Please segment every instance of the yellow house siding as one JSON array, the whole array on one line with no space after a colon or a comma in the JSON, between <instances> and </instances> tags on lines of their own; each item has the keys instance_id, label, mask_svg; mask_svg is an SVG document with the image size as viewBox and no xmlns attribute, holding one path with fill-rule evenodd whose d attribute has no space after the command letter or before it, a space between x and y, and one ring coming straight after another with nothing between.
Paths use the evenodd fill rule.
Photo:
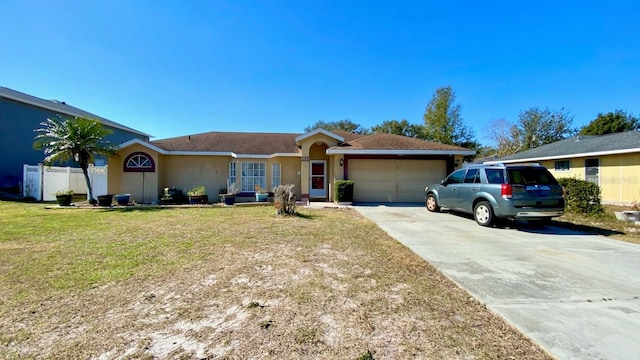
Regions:
<instances>
[{"instance_id":1,"label":"yellow house siding","mask_svg":"<svg viewBox=\"0 0 640 360\"><path fill-rule=\"evenodd\" d=\"M542 161L541 164L547 168L557 178L573 178L585 180L585 160L598 158L600 163L599 172L599 185L601 190L602 202L610 204L631 204L632 202L640 200L640 154L634 153L629 154L609 155L594 157L581 157L569 159L557 159L560 160L570 160L570 171L555 171L555 160Z\"/></svg>"},{"instance_id":2,"label":"yellow house siding","mask_svg":"<svg viewBox=\"0 0 640 360\"><path fill-rule=\"evenodd\" d=\"M159 160L159 154L152 150L139 144L135 144L122 150L115 156L109 158L108 191L113 194L124 193L129 193L133 201L140 203L147 203L156 201L158 197L158 174L161 168ZM140 172L124 172L123 169L125 158L135 152L142 152L148 154L155 161L156 171L144 173Z\"/></svg>"},{"instance_id":3,"label":"yellow house siding","mask_svg":"<svg viewBox=\"0 0 640 360\"><path fill-rule=\"evenodd\" d=\"M584 180L584 159L559 159L557 160L549 160L540 162L542 166L546 167L556 178L574 178ZM570 169L557 171L555 169L555 161L570 161Z\"/></svg>"},{"instance_id":4,"label":"yellow house siding","mask_svg":"<svg viewBox=\"0 0 640 360\"><path fill-rule=\"evenodd\" d=\"M331 156L331 168L334 169L332 176L333 181L331 181L331 185L332 184L337 180L344 180L344 161L343 155L333 155L335 156ZM343 163L341 166L340 164L340 159L341 161L342 159Z\"/></svg>"},{"instance_id":5,"label":"yellow house siding","mask_svg":"<svg viewBox=\"0 0 640 360\"><path fill-rule=\"evenodd\" d=\"M301 192L301 159L298 157L280 157L276 158L269 159L269 163L281 163L281 185L293 184L296 195L299 199ZM273 188L273 185L269 183L271 183L271 165L269 165L267 170L268 172L268 176L267 181L270 192Z\"/></svg>"},{"instance_id":6,"label":"yellow house siding","mask_svg":"<svg viewBox=\"0 0 640 360\"><path fill-rule=\"evenodd\" d=\"M118 153L107 160L108 169L109 169L107 176L107 192L110 194L115 194L122 193L121 187L122 179L122 162L124 158Z\"/></svg>"},{"instance_id":7,"label":"yellow house siding","mask_svg":"<svg viewBox=\"0 0 640 360\"><path fill-rule=\"evenodd\" d=\"M640 200L640 154L622 154L620 155L613 155L599 158L601 162L600 180L603 202L612 203L630 204L634 201Z\"/></svg>"},{"instance_id":8,"label":"yellow house siding","mask_svg":"<svg viewBox=\"0 0 640 360\"><path fill-rule=\"evenodd\" d=\"M159 191L166 187L174 187L179 189L186 193L195 186L204 186L211 202L216 200L220 190L227 187L227 181L229 170L229 162L235 160L231 157L219 156L168 155L162 155L161 158L162 165L160 187Z\"/></svg>"}]
</instances>

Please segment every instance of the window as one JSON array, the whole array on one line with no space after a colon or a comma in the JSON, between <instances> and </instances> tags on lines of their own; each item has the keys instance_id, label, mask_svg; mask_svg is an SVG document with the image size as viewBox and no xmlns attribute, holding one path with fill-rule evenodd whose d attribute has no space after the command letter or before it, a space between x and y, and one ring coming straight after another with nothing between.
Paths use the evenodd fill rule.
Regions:
<instances>
[{"instance_id":1,"label":"window","mask_svg":"<svg viewBox=\"0 0 640 360\"><path fill-rule=\"evenodd\" d=\"M446 180L446 184L455 184L462 183L464 178L465 170L466 169L460 169L450 174Z\"/></svg>"},{"instance_id":2,"label":"window","mask_svg":"<svg viewBox=\"0 0 640 360\"><path fill-rule=\"evenodd\" d=\"M480 183L479 170L480 169L469 169L466 174L464 179L464 183Z\"/></svg>"},{"instance_id":3,"label":"window","mask_svg":"<svg viewBox=\"0 0 640 360\"><path fill-rule=\"evenodd\" d=\"M504 179L503 170L501 169L487 169L485 170L486 174L488 183L493 184L502 184L504 183Z\"/></svg>"},{"instance_id":4,"label":"window","mask_svg":"<svg viewBox=\"0 0 640 360\"><path fill-rule=\"evenodd\" d=\"M585 180L597 184L599 184L599 159L595 158L597 159L585 159Z\"/></svg>"},{"instance_id":5,"label":"window","mask_svg":"<svg viewBox=\"0 0 640 360\"><path fill-rule=\"evenodd\" d=\"M236 174L237 174L236 169L236 162L230 162L229 165L229 184L227 185L230 185L236 182L237 179Z\"/></svg>"},{"instance_id":6,"label":"window","mask_svg":"<svg viewBox=\"0 0 640 360\"><path fill-rule=\"evenodd\" d=\"M570 161L568 160L562 160L560 161L555 161L555 171L569 171L570 169Z\"/></svg>"},{"instance_id":7,"label":"window","mask_svg":"<svg viewBox=\"0 0 640 360\"><path fill-rule=\"evenodd\" d=\"M258 186L263 189L267 188L266 187L266 163L242 163L241 184L241 191L255 191Z\"/></svg>"},{"instance_id":8,"label":"window","mask_svg":"<svg viewBox=\"0 0 640 360\"><path fill-rule=\"evenodd\" d=\"M549 172L546 168L541 167L537 168L531 168L509 169L508 171L510 183L514 185L557 185L557 181Z\"/></svg>"},{"instance_id":9,"label":"window","mask_svg":"<svg viewBox=\"0 0 640 360\"><path fill-rule=\"evenodd\" d=\"M126 172L155 172L155 164L152 157L146 153L140 152L134 152L126 157L124 162L123 171Z\"/></svg>"},{"instance_id":10,"label":"window","mask_svg":"<svg viewBox=\"0 0 640 360\"><path fill-rule=\"evenodd\" d=\"M271 167L271 187L274 188L282 183L281 182L281 164L277 163L273 163Z\"/></svg>"}]
</instances>

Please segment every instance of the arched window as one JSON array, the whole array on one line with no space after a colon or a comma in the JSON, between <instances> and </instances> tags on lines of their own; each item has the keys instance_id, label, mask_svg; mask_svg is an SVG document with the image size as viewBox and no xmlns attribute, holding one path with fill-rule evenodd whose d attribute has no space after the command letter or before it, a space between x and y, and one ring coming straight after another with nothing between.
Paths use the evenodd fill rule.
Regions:
<instances>
[{"instance_id":1,"label":"arched window","mask_svg":"<svg viewBox=\"0 0 640 360\"><path fill-rule=\"evenodd\" d=\"M155 164L151 156L143 152L134 152L126 157L124 163L123 172L155 172Z\"/></svg>"}]
</instances>

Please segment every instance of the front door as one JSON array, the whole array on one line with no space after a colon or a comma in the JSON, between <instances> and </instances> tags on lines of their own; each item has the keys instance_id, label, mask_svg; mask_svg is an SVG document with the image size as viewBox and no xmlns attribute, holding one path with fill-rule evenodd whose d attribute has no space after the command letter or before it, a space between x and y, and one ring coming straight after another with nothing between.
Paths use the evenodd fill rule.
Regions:
<instances>
[{"instance_id":1,"label":"front door","mask_svg":"<svg viewBox=\"0 0 640 360\"><path fill-rule=\"evenodd\" d=\"M322 160L311 160L310 173L310 198L327 198L326 173L326 161Z\"/></svg>"}]
</instances>

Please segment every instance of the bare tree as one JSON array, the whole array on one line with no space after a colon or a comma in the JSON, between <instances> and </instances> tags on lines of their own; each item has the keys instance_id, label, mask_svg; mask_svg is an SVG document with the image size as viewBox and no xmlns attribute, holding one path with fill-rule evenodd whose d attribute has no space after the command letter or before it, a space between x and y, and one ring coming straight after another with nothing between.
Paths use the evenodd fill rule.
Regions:
<instances>
[{"instance_id":1,"label":"bare tree","mask_svg":"<svg viewBox=\"0 0 640 360\"><path fill-rule=\"evenodd\" d=\"M497 119L491 121L487 127L486 130L488 137L495 145L495 155L499 157L507 156L518 152L522 146L520 134L518 128L512 123L504 119Z\"/></svg>"}]
</instances>

